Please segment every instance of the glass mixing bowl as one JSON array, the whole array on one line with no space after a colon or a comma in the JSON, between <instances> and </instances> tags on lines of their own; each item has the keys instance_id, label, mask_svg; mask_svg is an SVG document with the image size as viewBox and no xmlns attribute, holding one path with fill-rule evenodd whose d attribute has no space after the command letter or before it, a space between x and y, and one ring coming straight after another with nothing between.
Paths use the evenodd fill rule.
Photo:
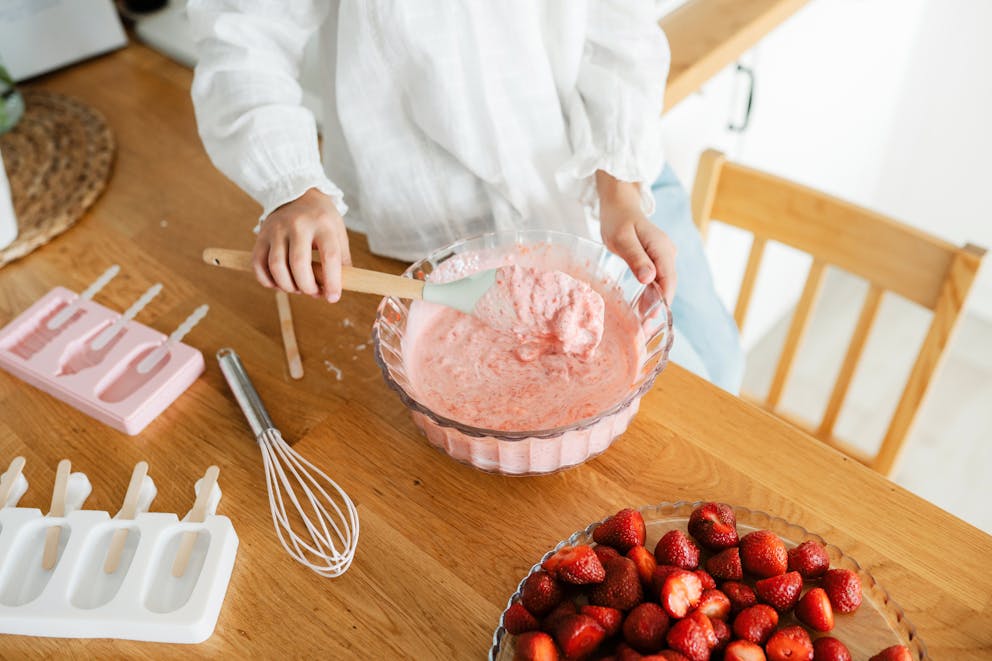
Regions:
<instances>
[{"instance_id":1,"label":"glass mixing bowl","mask_svg":"<svg viewBox=\"0 0 992 661\"><path fill-rule=\"evenodd\" d=\"M605 451L616 438L623 433L638 409L641 397L648 391L666 364L673 339L671 314L656 283L644 285L638 281L625 262L597 242L564 233L540 230L521 230L486 234L457 242L439 250L409 267L403 276L426 280L450 259L470 260L465 253L512 258L515 264L553 268L558 263L583 270L583 277L601 289L614 289L635 316L642 331L643 351L636 377L623 397L609 408L591 417L558 428L512 431L485 429L461 423L438 414L417 400L405 370L402 351L403 339L410 311L410 301L387 297L381 302L373 328L375 356L387 384L396 391L431 444L456 460L484 471L515 475L546 474L579 464Z\"/></svg>"}]
</instances>

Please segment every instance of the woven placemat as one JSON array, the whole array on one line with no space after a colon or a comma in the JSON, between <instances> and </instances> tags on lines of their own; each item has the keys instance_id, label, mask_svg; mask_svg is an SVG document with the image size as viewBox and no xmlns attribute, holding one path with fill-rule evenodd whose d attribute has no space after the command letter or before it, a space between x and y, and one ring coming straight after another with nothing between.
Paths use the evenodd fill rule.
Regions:
<instances>
[{"instance_id":1,"label":"woven placemat","mask_svg":"<svg viewBox=\"0 0 992 661\"><path fill-rule=\"evenodd\" d=\"M48 242L74 225L103 190L110 175L115 149L114 139L106 120L101 113L77 100L60 94L41 90L24 90L25 111L16 128L0 136L0 150L10 185L19 231L18 238L10 245L0 251L0 267L29 253Z\"/></svg>"}]
</instances>

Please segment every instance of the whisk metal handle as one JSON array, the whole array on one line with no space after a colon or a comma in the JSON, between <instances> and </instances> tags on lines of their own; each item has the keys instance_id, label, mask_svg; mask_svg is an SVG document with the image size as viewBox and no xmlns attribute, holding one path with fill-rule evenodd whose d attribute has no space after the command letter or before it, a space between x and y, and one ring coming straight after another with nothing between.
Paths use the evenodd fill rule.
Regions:
<instances>
[{"instance_id":1,"label":"whisk metal handle","mask_svg":"<svg viewBox=\"0 0 992 661\"><path fill-rule=\"evenodd\" d=\"M274 429L274 425L269 415L251 381L237 353L232 348L221 348L216 355L221 369L256 438L267 430Z\"/></svg>"}]
</instances>

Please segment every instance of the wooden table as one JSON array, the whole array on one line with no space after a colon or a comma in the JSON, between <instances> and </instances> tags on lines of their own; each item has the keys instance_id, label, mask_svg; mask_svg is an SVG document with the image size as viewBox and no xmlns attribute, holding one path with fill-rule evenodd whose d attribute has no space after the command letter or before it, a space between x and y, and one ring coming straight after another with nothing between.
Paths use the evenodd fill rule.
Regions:
<instances>
[{"instance_id":1,"label":"wooden table","mask_svg":"<svg viewBox=\"0 0 992 661\"><path fill-rule=\"evenodd\" d=\"M0 372L0 464L23 453L31 486L21 505L47 509L57 460L66 457L94 483L87 509L118 510L133 464L146 458L159 489L154 510L183 513L191 506L193 482L210 463L220 464L224 495L219 511L231 518L242 541L230 586L213 638L195 648L123 641L0 637L0 657L94 656L183 657L193 652L210 657L483 658L505 601L533 561L563 536L621 507L680 500L717 499L777 514L821 534L853 555L885 585L920 631L935 659L988 659L992 652L991 538L772 417L672 365L663 373L629 430L605 455L580 467L547 477L512 478L489 475L454 462L425 443L375 366L369 339L377 299L351 294L335 306L300 297L292 299L307 376L297 383L288 379L272 292L257 286L249 276L204 266L198 256L205 245L250 248L257 207L210 165L197 138L188 91L191 73L136 45L34 83L84 99L106 113L120 143L116 170L106 193L79 226L31 256L0 270L0 323L11 318L52 287L63 284L78 291L111 263L121 263L124 272L96 299L121 310L154 281L167 287L139 319L168 333L196 304L209 303L212 311L187 339L207 356L207 373L137 438L118 433ZM212 356L224 345L239 351L277 425L298 450L329 471L355 499L361 516L361 541L354 565L342 579L324 580L287 558L273 534L259 454ZM401 264L371 256L362 237L354 236L353 253L357 265L400 272ZM325 368L325 360L341 368L341 381Z\"/></svg>"}]
</instances>

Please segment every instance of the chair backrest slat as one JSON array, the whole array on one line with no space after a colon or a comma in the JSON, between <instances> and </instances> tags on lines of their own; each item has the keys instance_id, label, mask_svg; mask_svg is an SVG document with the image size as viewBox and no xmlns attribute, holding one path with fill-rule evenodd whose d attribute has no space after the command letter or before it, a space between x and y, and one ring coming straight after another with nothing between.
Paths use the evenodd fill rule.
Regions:
<instances>
[{"instance_id":1,"label":"chair backrest slat","mask_svg":"<svg viewBox=\"0 0 992 661\"><path fill-rule=\"evenodd\" d=\"M793 364L795 356L804 336L811 318L811 314L822 287L826 265L823 261L815 259L810 268L802 294L793 315L791 323L766 401L767 405L773 409L778 405Z\"/></svg>"},{"instance_id":2,"label":"chair backrest slat","mask_svg":"<svg viewBox=\"0 0 992 661\"><path fill-rule=\"evenodd\" d=\"M738 328L743 328L761 264L766 243L766 239L755 234L743 276L734 312L734 318Z\"/></svg>"}]
</instances>

